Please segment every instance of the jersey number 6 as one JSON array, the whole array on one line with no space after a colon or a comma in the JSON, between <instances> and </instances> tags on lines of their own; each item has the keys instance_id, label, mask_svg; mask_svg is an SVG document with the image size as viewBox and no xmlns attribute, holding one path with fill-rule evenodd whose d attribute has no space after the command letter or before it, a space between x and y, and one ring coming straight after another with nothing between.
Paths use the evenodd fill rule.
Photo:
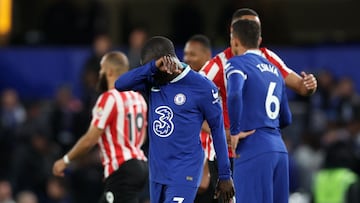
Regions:
<instances>
[{"instance_id":1,"label":"jersey number 6","mask_svg":"<svg viewBox=\"0 0 360 203\"><path fill-rule=\"evenodd\" d=\"M276 119L279 113L280 107L280 103L278 98L275 94L274 96L274 92L276 85L276 83L274 82L270 82L268 89L268 90L265 103L265 108L267 115L270 119Z\"/></svg>"}]
</instances>

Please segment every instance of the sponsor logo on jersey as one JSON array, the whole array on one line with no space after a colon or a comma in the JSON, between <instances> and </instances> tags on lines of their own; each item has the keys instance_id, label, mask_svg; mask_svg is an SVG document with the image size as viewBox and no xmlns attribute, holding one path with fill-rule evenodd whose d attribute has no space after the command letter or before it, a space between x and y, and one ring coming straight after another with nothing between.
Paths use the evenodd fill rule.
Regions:
<instances>
[{"instance_id":1,"label":"sponsor logo on jersey","mask_svg":"<svg viewBox=\"0 0 360 203\"><path fill-rule=\"evenodd\" d=\"M103 114L103 108L102 107L98 107L95 111L96 118L97 117L101 117Z\"/></svg>"},{"instance_id":2,"label":"sponsor logo on jersey","mask_svg":"<svg viewBox=\"0 0 360 203\"><path fill-rule=\"evenodd\" d=\"M157 136L162 137L167 137L171 135L174 129L174 124L172 121L173 116L173 112L171 108L167 106L160 106L155 109L155 113L159 116L158 119L154 120L153 123L153 130Z\"/></svg>"}]
</instances>

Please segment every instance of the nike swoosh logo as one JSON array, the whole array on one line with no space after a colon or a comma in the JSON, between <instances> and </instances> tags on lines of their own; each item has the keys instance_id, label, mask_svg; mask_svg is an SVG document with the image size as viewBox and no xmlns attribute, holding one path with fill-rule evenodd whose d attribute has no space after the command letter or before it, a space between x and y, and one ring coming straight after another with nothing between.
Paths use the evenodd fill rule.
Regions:
<instances>
[{"instance_id":1,"label":"nike swoosh logo","mask_svg":"<svg viewBox=\"0 0 360 203\"><path fill-rule=\"evenodd\" d=\"M218 91L216 91L212 90L212 94L215 100L216 99L218 98Z\"/></svg>"}]
</instances>

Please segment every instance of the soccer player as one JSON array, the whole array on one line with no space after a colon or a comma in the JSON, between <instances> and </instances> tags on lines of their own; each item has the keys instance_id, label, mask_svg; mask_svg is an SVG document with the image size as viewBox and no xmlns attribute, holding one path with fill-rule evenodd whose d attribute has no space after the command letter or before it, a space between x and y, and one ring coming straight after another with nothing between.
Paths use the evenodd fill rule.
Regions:
<instances>
[{"instance_id":1,"label":"soccer player","mask_svg":"<svg viewBox=\"0 0 360 203\"><path fill-rule=\"evenodd\" d=\"M209 124L213 138L217 142L214 146L218 157L219 178L217 196L221 196L228 201L233 197L234 193L226 142L222 113L217 90L214 84L201 75L191 70L189 66L180 63L176 56L173 43L165 37L158 36L152 38L146 43L141 52L141 58L143 65L124 74L116 81L115 86L119 91L130 90L142 91L149 95L149 155L150 177L150 202L172 202L193 203L200 182L203 165L204 155L199 136L202 124L205 118Z\"/></svg>"},{"instance_id":2,"label":"soccer player","mask_svg":"<svg viewBox=\"0 0 360 203\"><path fill-rule=\"evenodd\" d=\"M147 117L147 105L144 99L139 93L131 91L120 92L114 89L115 80L121 75L128 71L129 65L127 57L122 52L109 52L103 56L101 62L100 77L98 85L99 89L102 93L99 97L93 109L93 117L88 131L80 138L72 149L62 158L56 161L53 166L53 174L57 176L64 176L64 171L70 163L87 152L97 143L100 148L102 161L104 168L105 185L104 192L101 202L124 203L136 203L139 201L137 196L145 184L148 177L148 171L147 160L141 148L146 135Z\"/></svg>"},{"instance_id":3,"label":"soccer player","mask_svg":"<svg viewBox=\"0 0 360 203\"><path fill-rule=\"evenodd\" d=\"M311 95L315 92L317 87L317 83L316 79L313 74L307 74L303 71L300 76L289 68L286 65L275 53L266 48L260 48L261 54L263 57L267 59L278 68L281 74L285 81L286 86L293 90L297 93L303 96L307 96ZM223 111L225 128L227 133L228 143L230 143L229 129L230 125L229 121L226 94L227 83L225 78L224 69L227 62L233 55L230 47L218 54L207 63L201 70L208 78L214 82L219 89L219 91L222 102ZM253 20L260 25L260 20L258 14L254 10L247 8L242 8L235 11L232 17L232 23L233 23L240 19L244 19ZM234 157L235 155L229 147L229 156Z\"/></svg>"},{"instance_id":4,"label":"soccer player","mask_svg":"<svg viewBox=\"0 0 360 203\"><path fill-rule=\"evenodd\" d=\"M211 49L211 44L209 38L204 35L202 35L198 34L191 37L186 43L184 49L184 62L188 64L194 71L198 72L204 66L206 62L210 60L212 56Z\"/></svg>"},{"instance_id":5,"label":"soccer player","mask_svg":"<svg viewBox=\"0 0 360 203\"><path fill-rule=\"evenodd\" d=\"M225 70L228 85L227 90L227 98L230 122L230 130L232 142L238 156L234 160L234 181L236 192L236 202L256 203L260 202L273 203L287 203L289 195L288 158L286 147L281 137L280 129L291 123L291 113L287 101L284 81L278 68L262 56L259 45L261 35L260 26L258 23L252 20L238 20L233 25L230 42L232 52L235 56L227 62ZM247 137L238 142L242 132L251 130L256 129L253 135Z\"/></svg>"}]
</instances>

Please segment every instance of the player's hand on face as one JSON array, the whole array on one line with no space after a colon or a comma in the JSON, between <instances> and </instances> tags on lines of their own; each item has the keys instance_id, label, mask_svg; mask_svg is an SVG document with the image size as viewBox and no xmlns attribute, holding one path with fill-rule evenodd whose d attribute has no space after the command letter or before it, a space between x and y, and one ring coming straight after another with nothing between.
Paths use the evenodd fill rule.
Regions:
<instances>
[{"instance_id":1,"label":"player's hand on face","mask_svg":"<svg viewBox=\"0 0 360 203\"><path fill-rule=\"evenodd\" d=\"M229 203L232 199L235 194L234 186L233 181L231 178L228 180L218 180L218 181L215 192L215 199L217 199L221 198L222 202L227 203Z\"/></svg>"},{"instance_id":2,"label":"player's hand on face","mask_svg":"<svg viewBox=\"0 0 360 203\"><path fill-rule=\"evenodd\" d=\"M181 71L181 64L179 60L175 57L171 56L164 56L157 60L156 60L155 64L158 68L160 71L165 72L169 74L180 73Z\"/></svg>"},{"instance_id":3,"label":"player's hand on face","mask_svg":"<svg viewBox=\"0 0 360 203\"><path fill-rule=\"evenodd\" d=\"M235 135L231 135L231 149L233 150L233 154L237 154L236 153L235 151L240 139L246 138L248 136L254 133L256 131L254 130L250 130L252 131L240 132L239 134ZM237 155L236 155L237 157L239 156Z\"/></svg>"},{"instance_id":4,"label":"player's hand on face","mask_svg":"<svg viewBox=\"0 0 360 203\"><path fill-rule=\"evenodd\" d=\"M67 166L64 161L63 159L60 159L58 160L54 163L52 171L54 173L52 174L56 176L63 177L64 175L64 170L65 170Z\"/></svg>"},{"instance_id":5,"label":"player's hand on face","mask_svg":"<svg viewBox=\"0 0 360 203\"><path fill-rule=\"evenodd\" d=\"M301 76L302 76L303 83L309 92L310 91L312 93L316 90L317 86L317 81L314 75L312 74L308 74L304 72L301 72Z\"/></svg>"}]
</instances>

